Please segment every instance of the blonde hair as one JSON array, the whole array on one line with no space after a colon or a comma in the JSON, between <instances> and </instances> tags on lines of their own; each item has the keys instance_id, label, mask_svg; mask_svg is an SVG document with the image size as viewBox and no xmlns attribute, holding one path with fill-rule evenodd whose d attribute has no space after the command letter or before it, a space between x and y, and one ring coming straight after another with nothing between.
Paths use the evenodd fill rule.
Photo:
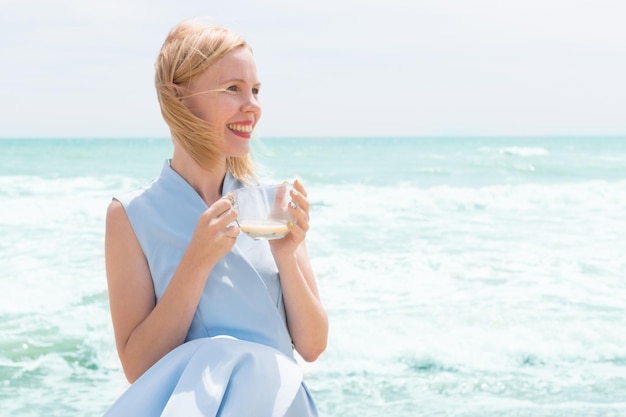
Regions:
<instances>
[{"instance_id":1,"label":"blonde hair","mask_svg":"<svg viewBox=\"0 0 626 417\"><path fill-rule=\"evenodd\" d=\"M230 30L193 20L185 20L172 29L163 44L155 64L155 84L162 115L173 136L197 163L210 172L219 162L219 145L222 132L216 132L208 123L194 115L182 102L180 95L181 87L203 72L233 50L243 47L251 48L244 40ZM234 177L246 182L251 182L254 178L254 165L251 154L240 157L227 157L226 168Z\"/></svg>"}]
</instances>

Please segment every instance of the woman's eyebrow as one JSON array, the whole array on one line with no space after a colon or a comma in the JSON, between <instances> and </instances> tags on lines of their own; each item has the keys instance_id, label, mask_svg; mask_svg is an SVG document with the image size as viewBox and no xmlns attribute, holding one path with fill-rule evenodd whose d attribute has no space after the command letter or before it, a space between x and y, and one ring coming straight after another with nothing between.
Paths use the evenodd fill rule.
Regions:
<instances>
[{"instance_id":1,"label":"woman's eyebrow","mask_svg":"<svg viewBox=\"0 0 626 417\"><path fill-rule=\"evenodd\" d=\"M235 83L239 83L246 84L247 82L246 80L239 78L234 78L230 79L227 79L220 82L220 84ZM259 82L255 83L254 82L253 86L259 86L262 84Z\"/></svg>"}]
</instances>

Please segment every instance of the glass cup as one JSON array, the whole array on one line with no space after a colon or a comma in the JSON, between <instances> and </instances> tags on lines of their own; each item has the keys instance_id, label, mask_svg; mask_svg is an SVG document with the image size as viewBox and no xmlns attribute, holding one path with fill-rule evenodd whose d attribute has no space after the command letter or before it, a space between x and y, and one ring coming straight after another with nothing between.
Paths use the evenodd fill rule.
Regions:
<instances>
[{"instance_id":1,"label":"glass cup","mask_svg":"<svg viewBox=\"0 0 626 417\"><path fill-rule=\"evenodd\" d=\"M247 186L233 191L233 204L238 213L237 222L241 231L253 238L259 240L270 240L283 238L289 233L288 222L295 222L295 217L289 210L289 205L291 201L290 192L292 184L281 184L279 185L267 185Z\"/></svg>"}]
</instances>

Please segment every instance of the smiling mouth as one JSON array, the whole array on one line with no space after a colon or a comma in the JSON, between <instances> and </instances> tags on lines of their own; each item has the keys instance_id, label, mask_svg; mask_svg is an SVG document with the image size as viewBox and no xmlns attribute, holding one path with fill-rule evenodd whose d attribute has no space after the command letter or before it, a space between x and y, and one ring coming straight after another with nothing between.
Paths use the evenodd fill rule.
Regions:
<instances>
[{"instance_id":1,"label":"smiling mouth","mask_svg":"<svg viewBox=\"0 0 626 417\"><path fill-rule=\"evenodd\" d=\"M227 124L227 128L234 131L244 133L252 133L253 129L253 126L251 125Z\"/></svg>"}]
</instances>

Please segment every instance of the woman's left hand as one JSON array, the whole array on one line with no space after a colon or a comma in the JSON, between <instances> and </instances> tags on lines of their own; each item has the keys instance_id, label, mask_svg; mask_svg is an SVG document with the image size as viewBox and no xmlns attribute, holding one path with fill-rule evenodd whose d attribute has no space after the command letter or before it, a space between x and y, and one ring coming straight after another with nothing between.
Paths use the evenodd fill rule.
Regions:
<instances>
[{"instance_id":1,"label":"woman's left hand","mask_svg":"<svg viewBox=\"0 0 626 417\"><path fill-rule=\"evenodd\" d=\"M309 226L309 204L306 191L300 182L295 180L291 196L292 204L290 208L295 217L294 223L289 225L290 233L281 239L270 240L271 251L278 268L287 319L288 328L295 348L305 361L313 361L326 349L328 333L328 317L321 303L314 274L307 253L305 239Z\"/></svg>"},{"instance_id":2,"label":"woman's left hand","mask_svg":"<svg viewBox=\"0 0 626 417\"><path fill-rule=\"evenodd\" d=\"M295 221L288 224L290 232L284 238L270 241L270 246L274 257L288 256L293 255L299 246L304 240L309 227L309 202L307 198L307 192L299 180L295 180L293 188L290 192L291 202L288 209L294 214Z\"/></svg>"}]
</instances>

